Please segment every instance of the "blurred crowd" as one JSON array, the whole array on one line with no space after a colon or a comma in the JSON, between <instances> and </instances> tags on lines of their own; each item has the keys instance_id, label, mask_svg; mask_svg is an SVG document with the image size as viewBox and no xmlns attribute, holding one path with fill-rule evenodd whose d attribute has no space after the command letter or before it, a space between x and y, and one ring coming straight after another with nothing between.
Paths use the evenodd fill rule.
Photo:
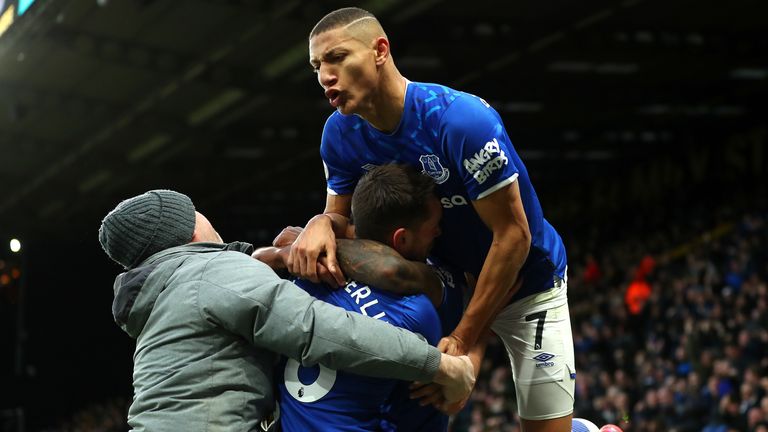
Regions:
<instances>
[{"instance_id":1,"label":"blurred crowd","mask_svg":"<svg viewBox=\"0 0 768 432\"><path fill-rule=\"evenodd\" d=\"M613 422L625 431L704 432L768 432L768 228L765 215L749 215L738 222L689 239L685 244L670 243L669 237L638 239L588 254L571 253L569 295L578 374L577 378L575 416L589 419L599 425ZM486 359L482 373L468 409L454 420L452 431L520 431L514 411L514 389L503 349L494 342ZM649 255L648 248L655 248L658 255Z\"/></svg>"},{"instance_id":2,"label":"blurred crowd","mask_svg":"<svg viewBox=\"0 0 768 432\"><path fill-rule=\"evenodd\" d=\"M627 432L643 431L686 432L768 432L768 228L766 215L748 215L736 222L702 234L696 227L688 227L688 235L677 232L639 237L598 249L589 244L569 246L569 294L577 369L575 417L586 418L599 425L614 422ZM503 346L494 338L490 343L477 386L465 410L452 419L451 430L455 432L519 431L511 373ZM126 399L116 399L82 410L49 431L125 431Z\"/></svg>"}]
</instances>

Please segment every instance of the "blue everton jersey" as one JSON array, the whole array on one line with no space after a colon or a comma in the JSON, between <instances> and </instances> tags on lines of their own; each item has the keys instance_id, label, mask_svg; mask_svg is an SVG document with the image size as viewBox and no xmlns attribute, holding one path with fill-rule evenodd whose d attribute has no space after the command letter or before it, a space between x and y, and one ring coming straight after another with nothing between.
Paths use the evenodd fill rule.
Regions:
<instances>
[{"instance_id":1,"label":"blue everton jersey","mask_svg":"<svg viewBox=\"0 0 768 432\"><path fill-rule=\"evenodd\" d=\"M372 431L381 429L385 414L385 405L400 381L362 376L342 371L335 371L319 365L312 367L303 367L296 360L288 359L283 361L278 371L279 393L282 429L286 431ZM350 282L342 289L333 290L322 284L300 280L295 283L313 296L347 310L372 317L423 335L431 345L436 345L441 337L441 325L436 310L425 295L401 296L374 289L366 285ZM376 335L360 335L360 337L376 337Z\"/></svg>"},{"instance_id":2,"label":"blue everton jersey","mask_svg":"<svg viewBox=\"0 0 768 432\"><path fill-rule=\"evenodd\" d=\"M435 257L430 257L426 262L440 279L443 289L443 298L441 303L438 308L438 315L440 319L442 328L442 332L443 336L451 334L460 321L469 299L472 295L463 274L455 269L441 262L439 258Z\"/></svg>"},{"instance_id":3,"label":"blue everton jersey","mask_svg":"<svg viewBox=\"0 0 768 432\"><path fill-rule=\"evenodd\" d=\"M439 85L413 82L407 86L403 116L396 130L390 134L383 133L358 116L333 113L325 124L321 145L321 156L325 165L329 194L351 194L358 179L371 167L395 162L416 166L435 179L444 211L442 226L443 235L438 238L433 253L449 264L478 276L492 242L492 234L476 213L471 203L517 181L532 237L530 252L521 270L523 285L513 300L551 288L554 276L564 277L566 262L565 250L559 234L544 218L541 207L525 167L515 150L496 111L480 98Z\"/></svg>"},{"instance_id":4,"label":"blue everton jersey","mask_svg":"<svg viewBox=\"0 0 768 432\"><path fill-rule=\"evenodd\" d=\"M431 407L421 407L417 401L409 399L409 383L400 381L390 398L385 405L384 418L381 429L387 432L397 431L404 432L434 432L447 430L449 418ZM438 276L443 287L443 299L437 311L442 327L442 335L449 335L459 323L466 305L464 301L471 297L464 275L441 263L434 257L429 259L428 263Z\"/></svg>"}]
</instances>

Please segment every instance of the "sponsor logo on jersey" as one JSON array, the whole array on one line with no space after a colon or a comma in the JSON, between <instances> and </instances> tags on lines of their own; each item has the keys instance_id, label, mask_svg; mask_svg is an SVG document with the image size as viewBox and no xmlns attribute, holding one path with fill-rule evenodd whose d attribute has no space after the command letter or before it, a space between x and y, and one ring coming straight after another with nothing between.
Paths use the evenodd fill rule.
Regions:
<instances>
[{"instance_id":1,"label":"sponsor logo on jersey","mask_svg":"<svg viewBox=\"0 0 768 432\"><path fill-rule=\"evenodd\" d=\"M366 171L370 171L377 167L378 167L378 165L372 164L368 163L370 164L363 165L361 168Z\"/></svg>"},{"instance_id":2,"label":"sponsor logo on jersey","mask_svg":"<svg viewBox=\"0 0 768 432\"><path fill-rule=\"evenodd\" d=\"M450 197L444 197L440 198L440 200L442 207L447 209L452 208L458 206L468 205L469 201L465 197L461 195L454 195Z\"/></svg>"},{"instance_id":3,"label":"sponsor logo on jersey","mask_svg":"<svg viewBox=\"0 0 768 432\"><path fill-rule=\"evenodd\" d=\"M555 357L555 355L548 353L543 353L539 354L532 359L537 361L536 368L552 367L556 363L549 361Z\"/></svg>"},{"instance_id":4,"label":"sponsor logo on jersey","mask_svg":"<svg viewBox=\"0 0 768 432\"><path fill-rule=\"evenodd\" d=\"M463 161L463 165L469 174L472 174L478 184L483 184L493 172L508 164L508 159L505 153L500 147L498 140L495 137L493 140L486 143L483 149Z\"/></svg>"},{"instance_id":5,"label":"sponsor logo on jersey","mask_svg":"<svg viewBox=\"0 0 768 432\"><path fill-rule=\"evenodd\" d=\"M448 169L443 167L440 162L439 157L433 154L421 155L419 159L423 168L423 173L424 173L432 177L437 184L442 184L448 179L450 174Z\"/></svg>"}]
</instances>

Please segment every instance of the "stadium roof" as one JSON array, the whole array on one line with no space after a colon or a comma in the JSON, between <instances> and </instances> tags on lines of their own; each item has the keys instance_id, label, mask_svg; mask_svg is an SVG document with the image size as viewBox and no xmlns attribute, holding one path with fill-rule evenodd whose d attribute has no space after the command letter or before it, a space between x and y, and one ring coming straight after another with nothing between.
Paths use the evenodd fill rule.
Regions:
<instances>
[{"instance_id":1,"label":"stadium roof","mask_svg":"<svg viewBox=\"0 0 768 432\"><path fill-rule=\"evenodd\" d=\"M200 207L227 206L230 225L242 227L261 219L279 218L287 209L305 205L320 210L325 192L317 150L322 124L331 110L307 62L307 34L316 21L328 12L349 2L272 0L252 1L38 0L0 38L0 230L45 234L67 226L93 226L118 200L150 188L171 187L191 194ZM377 14L390 36L397 66L410 80L438 82L485 97L502 115L513 139L538 183L589 176L590 172L624 166L674 146L691 145L718 132L765 121L768 74L768 3L762 0L723 2L692 0L641 0L573 2L564 0L515 2L434 0L371 0L356 4Z\"/></svg>"}]
</instances>

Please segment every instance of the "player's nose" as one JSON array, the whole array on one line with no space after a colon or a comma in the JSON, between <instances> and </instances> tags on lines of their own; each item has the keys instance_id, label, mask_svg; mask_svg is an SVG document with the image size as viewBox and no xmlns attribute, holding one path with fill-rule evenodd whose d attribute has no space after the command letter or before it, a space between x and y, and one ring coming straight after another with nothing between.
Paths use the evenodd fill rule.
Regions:
<instances>
[{"instance_id":1,"label":"player's nose","mask_svg":"<svg viewBox=\"0 0 768 432\"><path fill-rule=\"evenodd\" d=\"M318 74L318 79L321 86L325 89L329 88L335 85L338 81L336 74L330 69L332 68L325 67L321 64Z\"/></svg>"}]
</instances>

